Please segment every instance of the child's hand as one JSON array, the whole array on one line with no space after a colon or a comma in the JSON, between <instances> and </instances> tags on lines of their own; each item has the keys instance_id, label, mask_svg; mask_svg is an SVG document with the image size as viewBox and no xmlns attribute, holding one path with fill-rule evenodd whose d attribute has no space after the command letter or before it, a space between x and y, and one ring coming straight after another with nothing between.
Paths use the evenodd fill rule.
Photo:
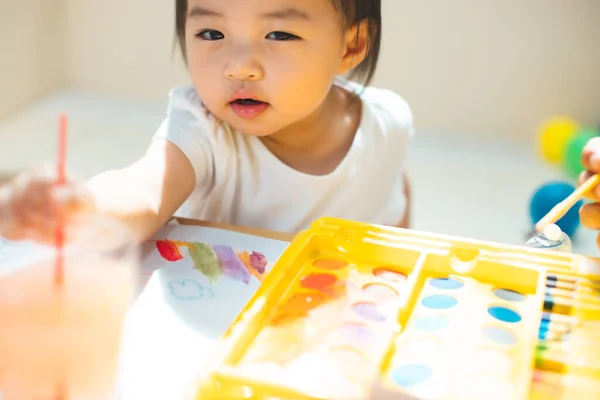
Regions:
<instances>
[{"instance_id":1,"label":"child's hand","mask_svg":"<svg viewBox=\"0 0 600 400\"><path fill-rule=\"evenodd\" d=\"M67 224L75 217L83 213L95 211L93 199L82 184L68 179L64 185L57 186L56 167L43 167L22 174L0 189L0 236L10 240L32 240L49 244L55 240L57 223Z\"/></svg>"},{"instance_id":2,"label":"child's hand","mask_svg":"<svg viewBox=\"0 0 600 400\"><path fill-rule=\"evenodd\" d=\"M593 175L600 172L600 137L592 139L587 143L582 152L582 164L586 169L579 178L579 186ZM592 203L584 205L580 210L580 216L582 225L595 230L600 230L600 185L590 191L586 197L593 201ZM598 246L600 249L600 235L597 239Z\"/></svg>"}]
</instances>

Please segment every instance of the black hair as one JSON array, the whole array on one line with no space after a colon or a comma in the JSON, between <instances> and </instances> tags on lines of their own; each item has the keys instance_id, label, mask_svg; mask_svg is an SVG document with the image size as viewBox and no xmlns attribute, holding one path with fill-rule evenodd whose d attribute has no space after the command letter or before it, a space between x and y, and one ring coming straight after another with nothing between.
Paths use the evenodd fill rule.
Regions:
<instances>
[{"instance_id":1,"label":"black hair","mask_svg":"<svg viewBox=\"0 0 600 400\"><path fill-rule=\"evenodd\" d=\"M356 80L366 85L370 83L375 73L377 66L381 49L382 31L381 0L331 0L334 6L341 14L343 23L346 28L356 25L363 21L367 22L368 37L367 52L365 59L350 72L348 78L352 80ZM175 16L176 35L184 60L187 60L185 44L185 38L186 22L188 9L187 4L187 0L175 0L176 9Z\"/></svg>"}]
</instances>

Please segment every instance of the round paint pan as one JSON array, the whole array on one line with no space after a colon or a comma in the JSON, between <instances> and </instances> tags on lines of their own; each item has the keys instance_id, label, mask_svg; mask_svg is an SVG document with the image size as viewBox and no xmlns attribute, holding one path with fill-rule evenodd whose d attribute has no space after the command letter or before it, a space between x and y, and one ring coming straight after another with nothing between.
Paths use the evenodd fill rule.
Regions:
<instances>
[{"instance_id":1,"label":"round paint pan","mask_svg":"<svg viewBox=\"0 0 600 400\"><path fill-rule=\"evenodd\" d=\"M450 322L449 316L442 314L428 314L426 315L418 315L414 317L410 322L411 327L420 331L431 332L438 331L443 329L449 326Z\"/></svg>"},{"instance_id":2,"label":"round paint pan","mask_svg":"<svg viewBox=\"0 0 600 400\"><path fill-rule=\"evenodd\" d=\"M443 358L444 354L443 355L444 346L440 340L434 337L420 336L416 336L409 339L404 339L397 341L396 348L394 355L394 364L403 363L411 363L433 365Z\"/></svg>"},{"instance_id":3,"label":"round paint pan","mask_svg":"<svg viewBox=\"0 0 600 400\"><path fill-rule=\"evenodd\" d=\"M389 268L383 267L373 269L372 274L377 277L386 282L394 284L404 283L408 278L406 274L400 271Z\"/></svg>"},{"instance_id":4,"label":"round paint pan","mask_svg":"<svg viewBox=\"0 0 600 400\"><path fill-rule=\"evenodd\" d=\"M352 305L351 308L356 315L360 317L366 321L373 322L382 322L388 319L386 314L383 309L381 305L371 302L357 302Z\"/></svg>"},{"instance_id":5,"label":"round paint pan","mask_svg":"<svg viewBox=\"0 0 600 400\"><path fill-rule=\"evenodd\" d=\"M399 296L399 294L395 289L390 286L386 284L380 283L368 283L362 287L363 293L371 300L375 302L382 303L391 302L397 300Z\"/></svg>"},{"instance_id":6,"label":"round paint pan","mask_svg":"<svg viewBox=\"0 0 600 400\"><path fill-rule=\"evenodd\" d=\"M368 361L367 357L360 349L349 346L336 346L329 349L327 356L332 366L335 370L340 371L343 377L353 380L359 380L363 374L364 366Z\"/></svg>"},{"instance_id":7,"label":"round paint pan","mask_svg":"<svg viewBox=\"0 0 600 400\"><path fill-rule=\"evenodd\" d=\"M508 307L500 305L492 305L487 310L488 314L495 319L501 322L513 324L520 322L523 319L520 313Z\"/></svg>"},{"instance_id":8,"label":"round paint pan","mask_svg":"<svg viewBox=\"0 0 600 400\"><path fill-rule=\"evenodd\" d=\"M492 292L495 296L503 300L510 302L522 302L527 298L524 294L508 289L499 288L495 288Z\"/></svg>"},{"instance_id":9,"label":"round paint pan","mask_svg":"<svg viewBox=\"0 0 600 400\"><path fill-rule=\"evenodd\" d=\"M474 371L477 371L482 374L496 376L504 378L508 378L510 375L513 368L513 360L506 352L501 349L485 346L487 347L480 347L474 350L472 366Z\"/></svg>"},{"instance_id":10,"label":"round paint pan","mask_svg":"<svg viewBox=\"0 0 600 400\"><path fill-rule=\"evenodd\" d=\"M517 337L515 333L511 330L506 327L492 324L482 326L482 332L485 338L495 344L503 346L514 346L517 342Z\"/></svg>"},{"instance_id":11,"label":"round paint pan","mask_svg":"<svg viewBox=\"0 0 600 400\"><path fill-rule=\"evenodd\" d=\"M442 290L456 290L460 289L465 286L462 280L452 277L446 278L434 278L429 281L429 285L434 288Z\"/></svg>"},{"instance_id":12,"label":"round paint pan","mask_svg":"<svg viewBox=\"0 0 600 400\"><path fill-rule=\"evenodd\" d=\"M458 301L455 297L449 295L441 294L430 295L425 297L421 300L421 304L427 308L437 310L444 310L449 309L457 305Z\"/></svg>"}]
</instances>

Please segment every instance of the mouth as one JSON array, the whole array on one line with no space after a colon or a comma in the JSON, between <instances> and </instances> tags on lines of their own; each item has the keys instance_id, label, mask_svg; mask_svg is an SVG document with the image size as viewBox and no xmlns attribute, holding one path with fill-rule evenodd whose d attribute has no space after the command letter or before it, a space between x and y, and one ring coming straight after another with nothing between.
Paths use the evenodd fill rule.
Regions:
<instances>
[{"instance_id":1,"label":"mouth","mask_svg":"<svg viewBox=\"0 0 600 400\"><path fill-rule=\"evenodd\" d=\"M232 109L237 116L246 119L250 119L255 118L262 114L269 106L269 103L258 100L251 98L239 98L234 100L229 103Z\"/></svg>"},{"instance_id":2,"label":"mouth","mask_svg":"<svg viewBox=\"0 0 600 400\"><path fill-rule=\"evenodd\" d=\"M268 104L267 103L262 101L250 98L240 98L230 102L230 104L235 104L243 106L252 106L264 104Z\"/></svg>"}]
</instances>

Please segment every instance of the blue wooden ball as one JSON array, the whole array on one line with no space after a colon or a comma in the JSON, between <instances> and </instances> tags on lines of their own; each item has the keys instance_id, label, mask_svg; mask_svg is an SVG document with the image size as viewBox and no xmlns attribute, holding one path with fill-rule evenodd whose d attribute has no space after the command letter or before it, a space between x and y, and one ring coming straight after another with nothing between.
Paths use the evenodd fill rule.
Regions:
<instances>
[{"instance_id":1,"label":"blue wooden ball","mask_svg":"<svg viewBox=\"0 0 600 400\"><path fill-rule=\"evenodd\" d=\"M530 215L532 223L535 224L541 219L555 206L566 198L575 191L575 187L571 183L560 181L550 181L538 187L531 198L530 203ZM581 199L577 204L570 209L557 223L561 230L570 237L574 235L580 225L579 210L584 203Z\"/></svg>"}]
</instances>

